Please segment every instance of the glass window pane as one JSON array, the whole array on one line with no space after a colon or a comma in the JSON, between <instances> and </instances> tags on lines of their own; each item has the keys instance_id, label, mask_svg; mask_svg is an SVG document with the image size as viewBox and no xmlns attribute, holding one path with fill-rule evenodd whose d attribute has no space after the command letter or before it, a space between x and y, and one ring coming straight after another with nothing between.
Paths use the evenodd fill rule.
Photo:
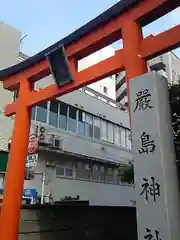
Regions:
<instances>
[{"instance_id":1,"label":"glass window pane","mask_svg":"<svg viewBox=\"0 0 180 240\"><path fill-rule=\"evenodd\" d=\"M108 89L105 85L103 88L103 92L106 94L108 94Z\"/></svg>"},{"instance_id":2,"label":"glass window pane","mask_svg":"<svg viewBox=\"0 0 180 240\"><path fill-rule=\"evenodd\" d=\"M108 141L112 143L114 142L114 138L113 129L113 124L112 123L108 123L107 125L108 137Z\"/></svg>"},{"instance_id":3,"label":"glass window pane","mask_svg":"<svg viewBox=\"0 0 180 240\"><path fill-rule=\"evenodd\" d=\"M82 162L78 161L76 164L78 169L83 169L84 166Z\"/></svg>"},{"instance_id":4,"label":"glass window pane","mask_svg":"<svg viewBox=\"0 0 180 240\"><path fill-rule=\"evenodd\" d=\"M50 103L50 107L49 120L49 124L55 127L57 127L58 117L58 101L51 101Z\"/></svg>"},{"instance_id":5,"label":"glass window pane","mask_svg":"<svg viewBox=\"0 0 180 240\"><path fill-rule=\"evenodd\" d=\"M100 172L100 179L98 179L102 182L104 182L105 181L105 177L104 172L102 175Z\"/></svg>"},{"instance_id":6,"label":"glass window pane","mask_svg":"<svg viewBox=\"0 0 180 240\"><path fill-rule=\"evenodd\" d=\"M103 182L104 182L105 178L105 167L102 165L100 165L100 170L99 168L100 172L100 179L99 180Z\"/></svg>"},{"instance_id":7,"label":"glass window pane","mask_svg":"<svg viewBox=\"0 0 180 240\"><path fill-rule=\"evenodd\" d=\"M85 133L87 137L93 137L93 124L92 117L93 119L92 115L88 114L86 114L86 118L85 122L86 120L85 127Z\"/></svg>"},{"instance_id":8,"label":"glass window pane","mask_svg":"<svg viewBox=\"0 0 180 240\"><path fill-rule=\"evenodd\" d=\"M35 120L35 115L36 107L32 107L31 112L31 119L34 120Z\"/></svg>"},{"instance_id":9,"label":"glass window pane","mask_svg":"<svg viewBox=\"0 0 180 240\"><path fill-rule=\"evenodd\" d=\"M79 134L84 136L85 134L85 113L83 111L79 110L78 117L78 132Z\"/></svg>"},{"instance_id":10,"label":"glass window pane","mask_svg":"<svg viewBox=\"0 0 180 240\"><path fill-rule=\"evenodd\" d=\"M60 112L59 123L59 127L63 129L67 129L67 119L68 105L65 103L61 102L60 105Z\"/></svg>"},{"instance_id":11,"label":"glass window pane","mask_svg":"<svg viewBox=\"0 0 180 240\"><path fill-rule=\"evenodd\" d=\"M72 168L65 168L65 176L68 177L72 177L73 176L73 172Z\"/></svg>"},{"instance_id":12,"label":"glass window pane","mask_svg":"<svg viewBox=\"0 0 180 240\"><path fill-rule=\"evenodd\" d=\"M107 122L103 120L101 122L101 139L103 140L107 140Z\"/></svg>"},{"instance_id":13,"label":"glass window pane","mask_svg":"<svg viewBox=\"0 0 180 240\"><path fill-rule=\"evenodd\" d=\"M69 118L71 118L75 120L76 120L76 113L77 109L75 107L71 106L69 106Z\"/></svg>"},{"instance_id":14,"label":"glass window pane","mask_svg":"<svg viewBox=\"0 0 180 240\"><path fill-rule=\"evenodd\" d=\"M36 120L40 122L46 123L47 119L47 103L44 103L38 106L37 107L37 113Z\"/></svg>"},{"instance_id":15,"label":"glass window pane","mask_svg":"<svg viewBox=\"0 0 180 240\"><path fill-rule=\"evenodd\" d=\"M82 162L78 161L76 165L77 166L76 169L76 177L80 179L85 179L89 180L90 176L90 165Z\"/></svg>"},{"instance_id":16,"label":"glass window pane","mask_svg":"<svg viewBox=\"0 0 180 240\"><path fill-rule=\"evenodd\" d=\"M120 131L121 141L121 145L124 147L126 147L126 133L125 128L121 127L120 126Z\"/></svg>"},{"instance_id":17,"label":"glass window pane","mask_svg":"<svg viewBox=\"0 0 180 240\"><path fill-rule=\"evenodd\" d=\"M114 125L114 143L118 145L120 145L120 127L118 125Z\"/></svg>"},{"instance_id":18,"label":"glass window pane","mask_svg":"<svg viewBox=\"0 0 180 240\"><path fill-rule=\"evenodd\" d=\"M127 148L131 149L132 145L131 138L131 131L127 129L126 132L126 136Z\"/></svg>"},{"instance_id":19,"label":"glass window pane","mask_svg":"<svg viewBox=\"0 0 180 240\"><path fill-rule=\"evenodd\" d=\"M96 139L100 139L100 118L96 117L94 117L94 138Z\"/></svg>"},{"instance_id":20,"label":"glass window pane","mask_svg":"<svg viewBox=\"0 0 180 240\"><path fill-rule=\"evenodd\" d=\"M75 107L71 106L69 106L69 111L68 126L68 130L76 133L77 131L76 132L77 128L77 124L76 115L77 109Z\"/></svg>"},{"instance_id":21,"label":"glass window pane","mask_svg":"<svg viewBox=\"0 0 180 240\"><path fill-rule=\"evenodd\" d=\"M56 169L56 176L64 176L64 167L62 166L57 166Z\"/></svg>"},{"instance_id":22,"label":"glass window pane","mask_svg":"<svg viewBox=\"0 0 180 240\"><path fill-rule=\"evenodd\" d=\"M91 175L92 180L98 181L100 177L99 165L95 164L92 166L92 170Z\"/></svg>"},{"instance_id":23,"label":"glass window pane","mask_svg":"<svg viewBox=\"0 0 180 240\"><path fill-rule=\"evenodd\" d=\"M115 183L114 173L114 169L109 167L107 168L106 181L106 182L111 183Z\"/></svg>"},{"instance_id":24,"label":"glass window pane","mask_svg":"<svg viewBox=\"0 0 180 240\"><path fill-rule=\"evenodd\" d=\"M105 167L102 165L100 165L100 172L103 173L105 172Z\"/></svg>"}]
</instances>

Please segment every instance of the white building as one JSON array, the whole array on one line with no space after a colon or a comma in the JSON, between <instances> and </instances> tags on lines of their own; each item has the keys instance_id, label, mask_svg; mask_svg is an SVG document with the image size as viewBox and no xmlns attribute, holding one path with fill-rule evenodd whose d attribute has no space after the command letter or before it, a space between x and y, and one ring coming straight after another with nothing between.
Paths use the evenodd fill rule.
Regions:
<instances>
[{"instance_id":1,"label":"white building","mask_svg":"<svg viewBox=\"0 0 180 240\"><path fill-rule=\"evenodd\" d=\"M15 29L3 23L0 23L0 69L2 69L12 65L17 64L18 60L19 52L19 47L21 35L21 33ZM8 149L8 141L12 134L13 123L13 119L5 117L3 113L4 106L8 103L12 102L14 93L7 91L4 90L1 81L0 83L0 113L0 152L5 151L5 153Z\"/></svg>"},{"instance_id":2,"label":"white building","mask_svg":"<svg viewBox=\"0 0 180 240\"><path fill-rule=\"evenodd\" d=\"M38 157L38 163L33 167L26 169L26 179L24 183L24 188L35 188L40 196L42 185L42 173L46 172L45 185L45 194L51 193L55 201L68 196L74 197L79 196L81 200L87 200L93 205L131 206L135 197L133 184L129 183L123 182L118 170L128 165L133 159L133 155L131 151L131 137L127 110L114 100L115 92L104 92L104 87L108 87L106 82L101 81L101 83L93 86L94 90L88 87L76 91L35 107L32 110L32 114L31 133L36 133L39 139L39 146L37 151ZM3 47L3 55L1 55L2 68L24 60L27 56L19 52L20 36L19 32L5 25L1 25L3 32L0 39L0 52ZM13 120L0 115L0 122L4 122L0 137L1 151L8 151L7 145L12 133ZM13 100L13 93L6 91L1 87L0 91L2 108ZM37 90L53 82L51 74L43 80L38 82L35 87ZM84 65L79 64L81 68L89 65L85 60ZM111 83L115 84L114 79ZM95 91L94 89L98 90L99 87L99 92Z\"/></svg>"},{"instance_id":3,"label":"white building","mask_svg":"<svg viewBox=\"0 0 180 240\"><path fill-rule=\"evenodd\" d=\"M83 70L108 58L113 56L115 54L115 50L112 46L108 46L98 51L79 61L78 68L79 71ZM116 100L116 86L115 75L108 77L102 80L87 86L102 94L114 100Z\"/></svg>"},{"instance_id":4,"label":"white building","mask_svg":"<svg viewBox=\"0 0 180 240\"><path fill-rule=\"evenodd\" d=\"M149 61L148 62L148 70L151 71L157 71L162 75L168 80L169 84L173 84L179 82L180 80L180 59L172 52L168 52ZM125 77L125 72L121 72L121 73L116 75L116 101L119 102L124 105L127 106L128 99L127 96L127 91Z\"/></svg>"}]
</instances>

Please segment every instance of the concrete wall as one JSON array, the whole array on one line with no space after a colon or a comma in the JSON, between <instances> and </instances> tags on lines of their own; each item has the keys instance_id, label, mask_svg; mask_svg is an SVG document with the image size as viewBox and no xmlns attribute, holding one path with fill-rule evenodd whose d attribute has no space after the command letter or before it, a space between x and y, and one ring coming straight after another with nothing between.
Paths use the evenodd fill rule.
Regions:
<instances>
[{"instance_id":1,"label":"concrete wall","mask_svg":"<svg viewBox=\"0 0 180 240\"><path fill-rule=\"evenodd\" d=\"M81 200L89 200L90 204L90 205L107 206L132 206L133 204L132 200L135 200L134 195L135 195L134 188L132 187L123 186L108 184L101 183L80 181L76 180L72 180L56 178L53 184L52 194L54 195L57 200L60 195L63 197L64 196L73 196L75 197L80 194Z\"/></svg>"},{"instance_id":2,"label":"concrete wall","mask_svg":"<svg viewBox=\"0 0 180 240\"><path fill-rule=\"evenodd\" d=\"M69 204L68 205L52 206L41 206L24 207L21 211L21 219L19 229L19 240L54 240L58 239L65 240L101 240L99 239L108 240L120 239L127 240L137 240L136 212L136 208L112 207L93 207Z\"/></svg>"},{"instance_id":3,"label":"concrete wall","mask_svg":"<svg viewBox=\"0 0 180 240\"><path fill-rule=\"evenodd\" d=\"M1 22L0 23L0 69L2 69L8 67L17 63L17 58L19 53L20 39L21 35L20 32L12 28ZM13 119L9 118L3 116L3 110L5 105L12 102L13 97L13 93L3 89L2 83L0 81L0 150L7 151L8 141L8 140L12 133L13 125Z\"/></svg>"}]
</instances>

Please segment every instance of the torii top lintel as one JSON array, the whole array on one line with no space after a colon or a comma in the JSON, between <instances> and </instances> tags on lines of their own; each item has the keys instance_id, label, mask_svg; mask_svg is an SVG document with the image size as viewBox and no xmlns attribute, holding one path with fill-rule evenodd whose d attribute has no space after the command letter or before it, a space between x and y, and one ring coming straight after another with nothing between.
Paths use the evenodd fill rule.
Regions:
<instances>
[{"instance_id":1,"label":"torii top lintel","mask_svg":"<svg viewBox=\"0 0 180 240\"><path fill-rule=\"evenodd\" d=\"M173 28L156 36L151 35L144 39L139 39L136 44L133 38L141 32L141 28L176 8L180 6L180 0L122 0L96 18L58 42L30 58L16 65L0 71L0 79L3 83L4 88L13 91L19 87L22 77L29 79L32 82L36 81L50 74L48 62L45 57L48 52L59 45L63 43L70 64L70 68L75 80L71 83L59 88L55 84L36 92L32 90L27 106L33 106L49 99L62 95L111 75L119 72L125 70L127 71L127 78L133 77L132 73L128 75L130 61L136 61L134 57L137 55L145 61L180 46L180 24ZM116 51L115 55L80 72L77 71L77 61L82 58L122 38L123 38L123 42L124 48ZM16 112L16 102L7 106L5 112L8 117ZM136 72L134 76L139 75Z\"/></svg>"}]
</instances>

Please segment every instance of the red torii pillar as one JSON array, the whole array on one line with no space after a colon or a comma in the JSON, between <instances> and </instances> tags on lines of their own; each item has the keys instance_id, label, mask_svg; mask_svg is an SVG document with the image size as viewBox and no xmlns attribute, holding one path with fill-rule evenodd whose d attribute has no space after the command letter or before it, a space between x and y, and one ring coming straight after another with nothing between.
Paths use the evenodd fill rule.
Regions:
<instances>
[{"instance_id":1,"label":"red torii pillar","mask_svg":"<svg viewBox=\"0 0 180 240\"><path fill-rule=\"evenodd\" d=\"M180 46L180 25L173 28L154 37L153 36L143 39L142 34L142 27L180 5L174 1L166 0L146 0L142 1L137 1L138 4L132 6L127 10L115 18L108 21L100 26L94 32L94 29L69 45L65 46L70 65L71 71L74 77L74 81L61 87L54 84L37 92L33 91L33 86L34 82L50 74L50 70L47 60L41 60L25 69L13 73L4 77L3 82L4 88L13 91L19 88L19 96L15 103L6 106L5 114L9 116L16 114L7 173L5 184L5 189L0 220L0 239L15 240L18 238L18 232L20 212L24 179L24 171L26 159L29 134L30 124L30 117L31 107L77 89L81 87L92 83L121 71L126 70L127 80L127 85L129 90L129 80L142 74L147 71L146 61L158 55L166 52ZM122 36L124 48L115 52L115 56L111 57L80 72L77 72L76 64L77 60L120 39ZM155 11L158 17L152 14Z\"/></svg>"}]
</instances>

